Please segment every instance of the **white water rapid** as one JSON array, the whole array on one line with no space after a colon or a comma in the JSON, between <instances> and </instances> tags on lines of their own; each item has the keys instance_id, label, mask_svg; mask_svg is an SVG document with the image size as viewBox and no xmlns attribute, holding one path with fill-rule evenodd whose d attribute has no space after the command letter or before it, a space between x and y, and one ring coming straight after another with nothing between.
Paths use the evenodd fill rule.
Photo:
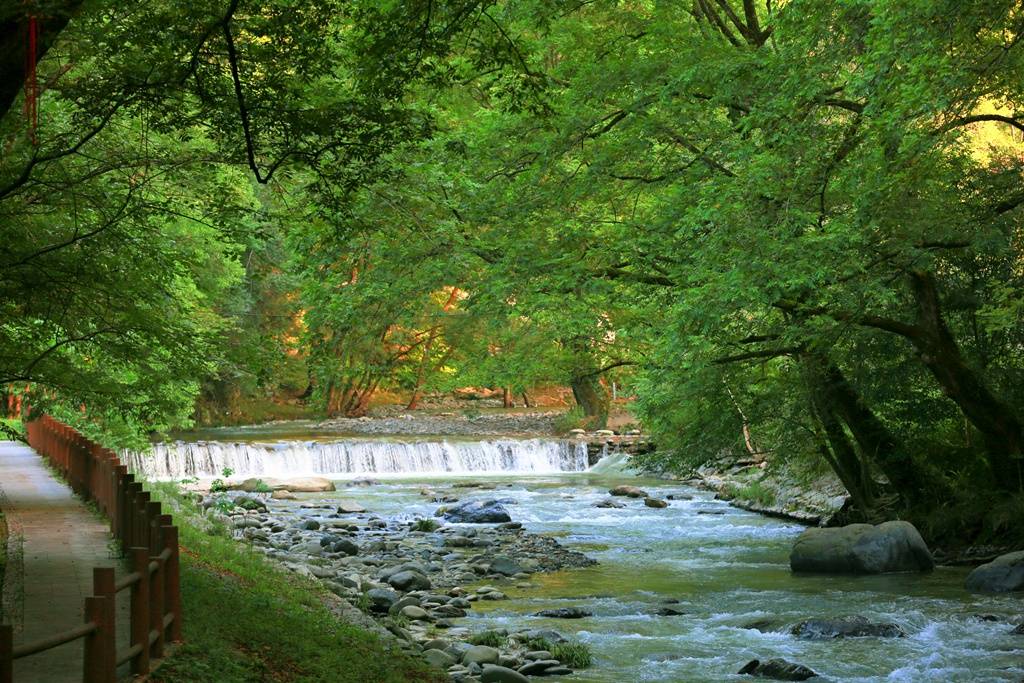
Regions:
<instances>
[{"instance_id":1,"label":"white water rapid","mask_svg":"<svg viewBox=\"0 0 1024 683\"><path fill-rule=\"evenodd\" d=\"M391 475L554 473L584 471L588 468L587 446L582 443L543 439L471 441L448 441L286 441L273 443L189 442L157 443L149 454L127 453L129 469L153 480L220 477L224 468L231 468L234 477L259 476L277 478L308 476L332 476L343 478L364 474Z\"/></svg>"}]
</instances>

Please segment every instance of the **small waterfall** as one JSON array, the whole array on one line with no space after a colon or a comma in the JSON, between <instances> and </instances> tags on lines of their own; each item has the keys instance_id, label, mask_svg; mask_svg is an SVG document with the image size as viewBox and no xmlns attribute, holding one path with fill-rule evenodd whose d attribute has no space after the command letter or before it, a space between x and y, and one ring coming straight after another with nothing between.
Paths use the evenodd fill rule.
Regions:
<instances>
[{"instance_id":1,"label":"small waterfall","mask_svg":"<svg viewBox=\"0 0 1024 683\"><path fill-rule=\"evenodd\" d=\"M220 477L223 468L231 468L234 477L261 476L275 478L307 476L336 476L402 474L430 475L445 474L551 473L586 470L588 465L586 444L563 441L538 439L510 440L460 442L336 441L331 442L293 441L269 443L186 442L157 443L150 454L130 453L126 457L129 469L153 480Z\"/></svg>"}]
</instances>

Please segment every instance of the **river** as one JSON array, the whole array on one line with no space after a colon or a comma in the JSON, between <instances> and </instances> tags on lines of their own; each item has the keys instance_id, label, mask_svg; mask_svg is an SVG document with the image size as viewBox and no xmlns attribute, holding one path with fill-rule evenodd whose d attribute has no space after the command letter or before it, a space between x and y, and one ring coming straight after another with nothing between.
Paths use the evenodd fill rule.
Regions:
<instances>
[{"instance_id":1,"label":"river","mask_svg":"<svg viewBox=\"0 0 1024 683\"><path fill-rule=\"evenodd\" d=\"M352 471L324 472L339 461L324 464L322 442L307 440L249 447L249 469L281 470L273 453L289 454L291 475L326 474L339 481L337 493L302 495L313 498L352 497L373 512L387 516L430 517L438 506L419 494L424 485L439 491L467 477L500 490L457 489L460 499L503 497L517 501L507 509L530 532L549 534L600 562L593 567L532 576L528 584L501 586L511 600L478 604L459 624L474 631L506 627L550 628L590 644L595 656L594 666L564 679L582 682L659 681L663 682L755 680L735 673L749 660L779 657L804 664L833 681L1020 681L1024 673L1024 636L1009 633L1023 613L1019 597L975 595L962 589L967 569L940 567L930 574L863 577L795 576L788 569L788 552L802 526L736 509L705 492L671 482L634 477L605 462L587 471L571 447L531 440L509 447L481 446L479 463L472 460L473 444L452 446L445 457L442 439L396 443L435 455L409 459L419 464L403 472L391 466L375 487L349 486L347 479L370 472L364 465L390 461L366 459ZM789 634L789 627L804 619L849 615L900 625L907 637L804 640ZM624 482L640 486L655 496L690 496L663 509L644 508L642 501L628 500L626 509L595 509L610 487ZM184 467L190 447L193 464L223 445L178 445L164 451L164 468ZM529 615L550 607L580 607L594 614L578 620L548 619ZM396 440L362 441L357 448L394 453ZM457 473L421 470L447 463L463 468ZM658 616L654 612L667 606L684 613L677 616ZM217 471L171 473L209 476ZM349 451L335 440L329 449ZM210 470L218 464L215 458L204 465Z\"/></svg>"}]
</instances>

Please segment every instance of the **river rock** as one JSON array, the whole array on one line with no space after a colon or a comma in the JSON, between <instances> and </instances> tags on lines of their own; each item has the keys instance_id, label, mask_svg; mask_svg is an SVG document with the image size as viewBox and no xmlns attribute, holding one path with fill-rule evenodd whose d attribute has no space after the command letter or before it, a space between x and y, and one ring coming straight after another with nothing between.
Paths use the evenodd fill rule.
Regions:
<instances>
[{"instance_id":1,"label":"river rock","mask_svg":"<svg viewBox=\"0 0 1024 683\"><path fill-rule=\"evenodd\" d=\"M546 671L552 668L560 665L560 661L553 659L547 659L529 662L518 668L518 672L524 675L531 676L542 676L546 675Z\"/></svg>"},{"instance_id":2,"label":"river rock","mask_svg":"<svg viewBox=\"0 0 1024 683\"><path fill-rule=\"evenodd\" d=\"M574 607L561 608L542 610L534 613L534 616L565 619L578 619L593 616L592 612Z\"/></svg>"},{"instance_id":3,"label":"river rock","mask_svg":"<svg viewBox=\"0 0 1024 683\"><path fill-rule=\"evenodd\" d=\"M400 614L413 621L428 620L429 615L428 615L427 611L420 607L415 605L407 605L401 609Z\"/></svg>"},{"instance_id":4,"label":"river rock","mask_svg":"<svg viewBox=\"0 0 1024 683\"><path fill-rule=\"evenodd\" d=\"M371 611L382 613L386 613L399 599L399 594L392 590L383 588L374 588L369 590L365 594Z\"/></svg>"},{"instance_id":5,"label":"river rock","mask_svg":"<svg viewBox=\"0 0 1024 683\"><path fill-rule=\"evenodd\" d=\"M629 485L620 485L609 490L609 494L613 496L624 496L632 498L648 498L648 493L635 486Z\"/></svg>"},{"instance_id":6,"label":"river rock","mask_svg":"<svg viewBox=\"0 0 1024 683\"><path fill-rule=\"evenodd\" d=\"M513 576L522 572L524 568L507 556L498 555L491 561L490 568L490 572L509 576Z\"/></svg>"},{"instance_id":7,"label":"river rock","mask_svg":"<svg viewBox=\"0 0 1024 683\"><path fill-rule=\"evenodd\" d=\"M836 528L810 528L804 531L797 540L791 552L790 563L792 571L799 572L854 574L872 574L896 572L929 571L934 567L934 561L927 546L914 526L906 521L889 521L876 526L865 524L853 524Z\"/></svg>"},{"instance_id":8,"label":"river rock","mask_svg":"<svg viewBox=\"0 0 1024 683\"><path fill-rule=\"evenodd\" d=\"M271 498L277 500L295 500L298 498L293 493L287 490L276 490L271 493Z\"/></svg>"},{"instance_id":9,"label":"river rock","mask_svg":"<svg viewBox=\"0 0 1024 683\"><path fill-rule=\"evenodd\" d=\"M613 498L609 498L600 501L594 504L594 508L601 508L622 509L626 507L625 504Z\"/></svg>"},{"instance_id":10,"label":"river rock","mask_svg":"<svg viewBox=\"0 0 1024 683\"><path fill-rule=\"evenodd\" d=\"M665 501L660 499L649 497L644 498L644 503L646 507L655 508L666 508L669 504Z\"/></svg>"},{"instance_id":11,"label":"river rock","mask_svg":"<svg viewBox=\"0 0 1024 683\"><path fill-rule=\"evenodd\" d=\"M336 490L334 483L329 479L318 477L302 477L300 478L278 479L268 479L264 480L265 484L272 490L287 490L293 492L328 492Z\"/></svg>"},{"instance_id":12,"label":"river rock","mask_svg":"<svg viewBox=\"0 0 1024 683\"><path fill-rule=\"evenodd\" d=\"M789 681L804 681L818 676L814 671L802 665L789 662L783 659L775 658L763 662L754 658L737 673L758 677Z\"/></svg>"},{"instance_id":13,"label":"river rock","mask_svg":"<svg viewBox=\"0 0 1024 683\"><path fill-rule=\"evenodd\" d=\"M422 657L430 664L439 668L446 669L456 663L456 659L451 654L439 649L427 649L422 653Z\"/></svg>"},{"instance_id":14,"label":"river rock","mask_svg":"<svg viewBox=\"0 0 1024 683\"><path fill-rule=\"evenodd\" d=\"M659 616L681 616L686 615L686 612L678 608L670 606L665 606L657 609L654 613Z\"/></svg>"},{"instance_id":15,"label":"river rock","mask_svg":"<svg viewBox=\"0 0 1024 683\"><path fill-rule=\"evenodd\" d=\"M492 664L485 664L480 677L482 683L529 683L529 679L522 674L512 669Z\"/></svg>"},{"instance_id":16,"label":"river rock","mask_svg":"<svg viewBox=\"0 0 1024 683\"><path fill-rule=\"evenodd\" d=\"M352 542L346 539L339 539L332 542L329 547L332 552L339 552L349 556L354 556L359 554L360 550L359 546Z\"/></svg>"},{"instance_id":17,"label":"river rock","mask_svg":"<svg viewBox=\"0 0 1024 683\"><path fill-rule=\"evenodd\" d=\"M500 651L493 647L482 645L476 645L466 650L462 657L462 664L469 665L475 663L481 665L490 663L491 664L496 663L500 656Z\"/></svg>"},{"instance_id":18,"label":"river rock","mask_svg":"<svg viewBox=\"0 0 1024 683\"><path fill-rule=\"evenodd\" d=\"M340 514L354 514L366 512L366 509L355 501L350 499L340 499L337 504L337 512Z\"/></svg>"},{"instance_id":19,"label":"river rock","mask_svg":"<svg viewBox=\"0 0 1024 683\"><path fill-rule=\"evenodd\" d=\"M495 500L476 500L464 502L453 507L439 508L437 515L442 517L447 521L457 523L502 523L511 521L510 515L501 503Z\"/></svg>"},{"instance_id":20,"label":"river rock","mask_svg":"<svg viewBox=\"0 0 1024 683\"><path fill-rule=\"evenodd\" d=\"M401 591L424 590L431 588L431 582L424 574L414 571L406 570L395 573L387 578L387 582L396 589Z\"/></svg>"},{"instance_id":21,"label":"river rock","mask_svg":"<svg viewBox=\"0 0 1024 683\"><path fill-rule=\"evenodd\" d=\"M379 485L381 481L371 478L365 477L362 477L351 480L349 483L350 486L365 487Z\"/></svg>"},{"instance_id":22,"label":"river rock","mask_svg":"<svg viewBox=\"0 0 1024 683\"><path fill-rule=\"evenodd\" d=\"M988 592L1007 592L1024 590L1024 550L998 556L995 560L977 567L969 574L966 580L966 588L971 591Z\"/></svg>"},{"instance_id":23,"label":"river rock","mask_svg":"<svg viewBox=\"0 0 1024 683\"><path fill-rule=\"evenodd\" d=\"M799 623L792 628L791 633L798 637L808 639L824 639L854 637L904 637L906 634L900 626L892 623L880 623L870 622L866 617L854 616L830 619L810 619Z\"/></svg>"}]
</instances>

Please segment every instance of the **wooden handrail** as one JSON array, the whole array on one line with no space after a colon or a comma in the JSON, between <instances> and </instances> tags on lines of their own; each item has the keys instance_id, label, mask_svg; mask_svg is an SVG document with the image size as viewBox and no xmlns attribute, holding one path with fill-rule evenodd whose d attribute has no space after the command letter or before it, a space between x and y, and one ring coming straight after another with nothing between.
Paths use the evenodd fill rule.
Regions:
<instances>
[{"instance_id":1,"label":"wooden handrail","mask_svg":"<svg viewBox=\"0 0 1024 683\"><path fill-rule=\"evenodd\" d=\"M29 444L61 474L76 494L91 502L109 519L111 532L124 549L130 548L132 572L115 581L114 568L94 568L94 595L85 599L85 623L72 629L17 647L13 647L13 627L0 623L0 683L13 683L13 661L84 638L83 682L88 683L114 683L118 665L130 661L132 673L143 675L150 671L152 658L162 657L165 641L181 641L180 563L177 530L170 515L162 514L160 502L150 501L150 495L120 461L116 454L47 415L41 415L25 423ZM121 650L117 649L116 608L117 594L130 588L130 644Z\"/></svg>"},{"instance_id":2,"label":"wooden handrail","mask_svg":"<svg viewBox=\"0 0 1024 683\"><path fill-rule=\"evenodd\" d=\"M58 634L37 640L33 642L13 647L12 652L12 658L16 660L71 642L90 634L97 629L97 624L91 621Z\"/></svg>"}]
</instances>

